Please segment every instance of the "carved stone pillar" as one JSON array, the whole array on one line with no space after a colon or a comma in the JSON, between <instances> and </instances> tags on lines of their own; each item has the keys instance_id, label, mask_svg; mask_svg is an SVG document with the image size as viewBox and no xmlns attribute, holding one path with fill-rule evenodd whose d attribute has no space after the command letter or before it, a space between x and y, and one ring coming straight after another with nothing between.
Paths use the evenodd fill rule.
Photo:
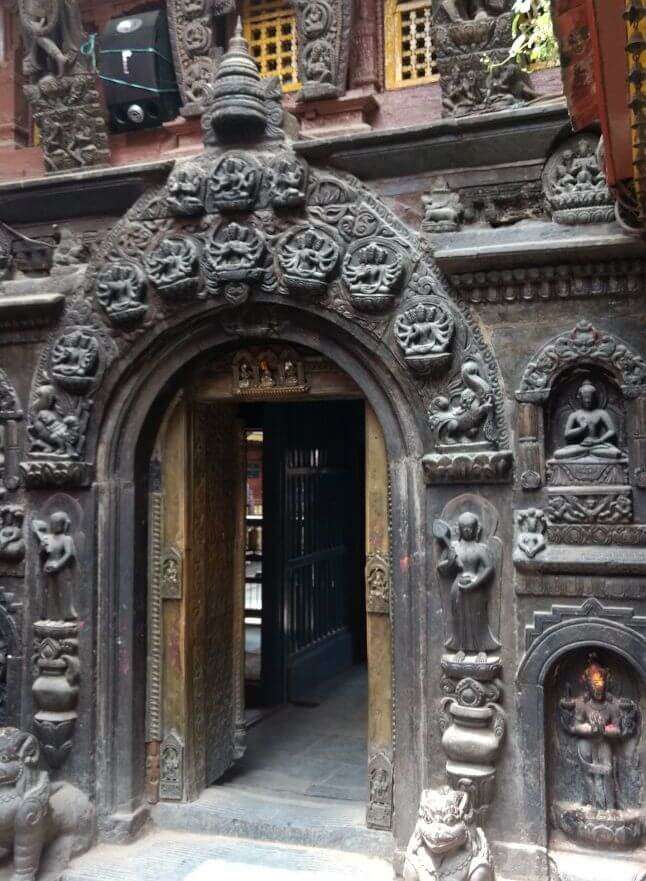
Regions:
<instances>
[{"instance_id":1,"label":"carved stone pillar","mask_svg":"<svg viewBox=\"0 0 646 881\"><path fill-rule=\"evenodd\" d=\"M376 91L381 80L380 71L381 66L379 48L379 22L382 11L382 7L373 0L357 0L355 7L355 20L351 42L350 53L349 85L351 89L359 88Z\"/></svg>"},{"instance_id":2,"label":"carved stone pillar","mask_svg":"<svg viewBox=\"0 0 646 881\"><path fill-rule=\"evenodd\" d=\"M472 4L460 0L441 0L435 14L431 40L436 48L442 95L443 116L458 117L476 113L496 111L526 102L536 96L530 85L529 78L515 61L504 62L514 38L512 31L513 14L511 0L476 0Z\"/></svg>"},{"instance_id":3,"label":"carved stone pillar","mask_svg":"<svg viewBox=\"0 0 646 881\"><path fill-rule=\"evenodd\" d=\"M72 749L73 737L78 716L77 709L79 693L78 622L42 620L34 623L37 676L31 687L36 711L34 717L34 728L42 747L47 763L54 769L61 767Z\"/></svg>"},{"instance_id":4,"label":"carved stone pillar","mask_svg":"<svg viewBox=\"0 0 646 881\"><path fill-rule=\"evenodd\" d=\"M517 422L519 446L519 460L520 482L522 489L531 491L540 488L544 479L544 466L542 450L542 429L543 415L542 408L533 403L519 402L517 412Z\"/></svg>"},{"instance_id":5,"label":"carved stone pillar","mask_svg":"<svg viewBox=\"0 0 646 881\"><path fill-rule=\"evenodd\" d=\"M40 133L46 171L50 173L85 167L108 164L109 150L106 125L94 75L90 70L88 58L81 53L81 46L88 40L81 22L78 3L73 0L52 0L39 15L27 0L18 0L25 52L22 71L32 83L24 87L24 93L31 106L34 121Z\"/></svg>"}]
</instances>

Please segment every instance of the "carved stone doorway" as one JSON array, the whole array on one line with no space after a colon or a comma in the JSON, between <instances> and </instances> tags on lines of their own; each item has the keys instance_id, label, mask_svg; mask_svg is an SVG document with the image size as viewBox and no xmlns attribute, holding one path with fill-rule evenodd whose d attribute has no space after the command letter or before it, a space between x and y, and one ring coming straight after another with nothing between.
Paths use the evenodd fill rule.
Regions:
<instances>
[{"instance_id":1,"label":"carved stone doorway","mask_svg":"<svg viewBox=\"0 0 646 881\"><path fill-rule=\"evenodd\" d=\"M276 457L280 460L266 486L275 510L285 510L292 525L304 517L306 495L315 514L308 544L291 553L280 525L271 524L262 540L272 543L262 568L283 592L279 605L268 598L262 611L284 626L263 627L262 666L270 676L257 704L303 698L306 689L363 657L368 667L367 775L369 782L367 825L389 830L392 817L392 672L388 476L384 437L376 418L357 386L326 359L308 350L272 344L267 347L255 345L224 354L188 381L169 407L159 431L150 467L147 701L146 705L147 787L149 801L193 801L242 757L245 746L245 622L249 617L246 562L254 520L250 515L247 457L250 434L258 437L261 414L274 437L282 436ZM302 594L306 580L326 582L326 592L348 600L343 612L302 607L300 614L307 619L308 640L295 640L292 598ZM362 510L357 518L366 540L348 533L343 514L358 491ZM352 449L351 436L360 439L361 449ZM334 446L335 461L323 461ZM348 474L355 485L343 489ZM316 630L320 620L325 620L324 633ZM332 431L325 421L336 421Z\"/></svg>"}]
</instances>

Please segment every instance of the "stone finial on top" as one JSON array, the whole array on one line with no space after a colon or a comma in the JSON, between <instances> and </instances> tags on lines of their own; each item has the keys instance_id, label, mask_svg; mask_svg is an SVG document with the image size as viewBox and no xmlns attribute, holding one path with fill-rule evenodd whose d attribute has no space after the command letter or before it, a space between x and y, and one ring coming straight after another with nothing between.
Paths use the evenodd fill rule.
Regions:
<instances>
[{"instance_id":1,"label":"stone finial on top","mask_svg":"<svg viewBox=\"0 0 646 881\"><path fill-rule=\"evenodd\" d=\"M242 34L242 24L239 17L234 34L215 74L211 99L208 103L203 119L204 142L209 146L215 142L228 143L253 142L261 139L265 133L268 121L267 93L256 64L249 52L247 43Z\"/></svg>"}]
</instances>

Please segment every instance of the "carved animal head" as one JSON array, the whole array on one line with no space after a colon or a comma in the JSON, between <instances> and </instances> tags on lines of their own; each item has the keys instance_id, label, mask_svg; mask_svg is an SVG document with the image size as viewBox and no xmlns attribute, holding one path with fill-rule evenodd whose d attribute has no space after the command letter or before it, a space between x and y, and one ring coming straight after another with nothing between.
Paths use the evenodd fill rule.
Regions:
<instances>
[{"instance_id":1,"label":"carved animal head","mask_svg":"<svg viewBox=\"0 0 646 881\"><path fill-rule=\"evenodd\" d=\"M40 752L38 741L32 734L12 727L2 727L0 731L0 787L15 784L22 775L26 766L28 768L34 767L38 764Z\"/></svg>"},{"instance_id":2,"label":"carved animal head","mask_svg":"<svg viewBox=\"0 0 646 881\"><path fill-rule=\"evenodd\" d=\"M444 854L462 847L469 839L473 822L473 814L470 808L469 795L446 786L439 789L430 789L422 791L417 830L429 851L436 854Z\"/></svg>"}]
</instances>

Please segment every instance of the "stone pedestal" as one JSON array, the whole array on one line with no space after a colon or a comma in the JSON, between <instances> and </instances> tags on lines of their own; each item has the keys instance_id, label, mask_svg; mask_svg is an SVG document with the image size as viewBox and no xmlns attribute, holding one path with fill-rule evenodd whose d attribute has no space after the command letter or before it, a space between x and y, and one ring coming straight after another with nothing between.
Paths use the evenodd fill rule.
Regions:
<instances>
[{"instance_id":1,"label":"stone pedestal","mask_svg":"<svg viewBox=\"0 0 646 881\"><path fill-rule=\"evenodd\" d=\"M78 168L99 166L108 164L109 152L107 128L93 74L79 73L60 77L46 75L35 84L24 87L25 95L31 106L34 120L39 130L43 150L45 167L48 173L60 172Z\"/></svg>"},{"instance_id":2,"label":"stone pedestal","mask_svg":"<svg viewBox=\"0 0 646 881\"><path fill-rule=\"evenodd\" d=\"M34 718L34 729L41 744L47 762L53 770L62 766L71 751L74 733L78 716L77 709L79 692L78 623L74 621L67 622L43 620L34 623L36 677L32 686L35 713Z\"/></svg>"}]
</instances>

